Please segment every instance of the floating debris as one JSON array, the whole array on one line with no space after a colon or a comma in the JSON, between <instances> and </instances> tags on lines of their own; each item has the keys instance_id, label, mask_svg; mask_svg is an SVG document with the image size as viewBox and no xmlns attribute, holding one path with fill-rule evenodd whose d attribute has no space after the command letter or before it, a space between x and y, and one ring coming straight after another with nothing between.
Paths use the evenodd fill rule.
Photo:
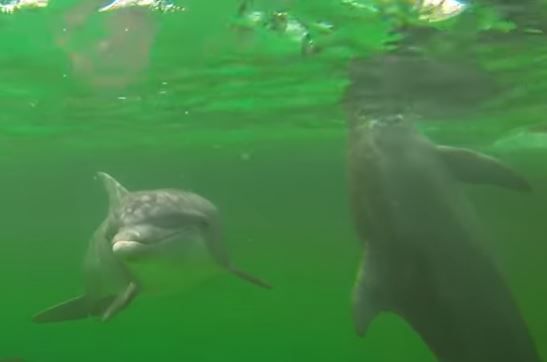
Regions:
<instances>
[{"instance_id":1,"label":"floating debris","mask_svg":"<svg viewBox=\"0 0 547 362\"><path fill-rule=\"evenodd\" d=\"M244 0L241 4L238 10L237 19L233 25L233 29L240 32L251 32L256 30L263 29L269 32L279 34L290 42L300 45L301 55L310 55L318 51L311 33L313 31L323 35L332 33L333 27L330 23L324 21L305 24L288 12L284 11L273 11L267 12L250 10L250 0Z\"/></svg>"},{"instance_id":2,"label":"floating debris","mask_svg":"<svg viewBox=\"0 0 547 362\"><path fill-rule=\"evenodd\" d=\"M271 42L256 42L262 46L267 47L274 42L278 44L286 40L288 45L292 43L300 46L300 53L304 56L314 55L323 52L326 48L337 47L345 48L348 42L353 43L353 39L348 39L347 35L352 28L359 29L360 25L378 17L393 19L404 24L429 23L435 23L444 21L454 17L464 11L467 5L460 0L340 0L333 2L332 13L323 15L323 19L308 19L297 13L292 13L289 9L265 10L255 7L253 0L242 0L231 28L245 36L245 40L252 39L249 35L253 33L260 37L265 36L275 41ZM279 34L276 38L270 34Z\"/></svg>"}]
</instances>

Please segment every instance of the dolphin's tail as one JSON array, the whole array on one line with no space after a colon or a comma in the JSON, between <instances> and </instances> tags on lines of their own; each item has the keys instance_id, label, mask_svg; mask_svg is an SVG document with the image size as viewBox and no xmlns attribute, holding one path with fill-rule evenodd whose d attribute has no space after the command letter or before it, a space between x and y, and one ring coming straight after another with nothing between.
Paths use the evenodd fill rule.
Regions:
<instances>
[{"instance_id":1,"label":"dolphin's tail","mask_svg":"<svg viewBox=\"0 0 547 362\"><path fill-rule=\"evenodd\" d=\"M38 313L33 318L33 322L38 323L52 323L84 319L89 317L98 315L110 305L114 298L113 296L106 297L99 301L93 301L87 295L82 295L56 305Z\"/></svg>"}]
</instances>

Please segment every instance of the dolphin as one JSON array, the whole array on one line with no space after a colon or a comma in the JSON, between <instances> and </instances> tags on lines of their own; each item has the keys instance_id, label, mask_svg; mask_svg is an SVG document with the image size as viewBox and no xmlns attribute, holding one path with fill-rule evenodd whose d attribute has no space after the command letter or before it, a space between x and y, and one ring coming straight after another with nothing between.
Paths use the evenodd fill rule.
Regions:
<instances>
[{"instance_id":1,"label":"dolphin","mask_svg":"<svg viewBox=\"0 0 547 362\"><path fill-rule=\"evenodd\" d=\"M541 361L532 338L515 300L497 265L481 244L470 206L461 187L461 183L496 186L523 192L531 191L531 187L524 177L494 158L468 149L436 145L426 138L404 117L385 115L379 118L350 114L348 145L348 174L351 209L357 233L362 243L363 253L352 295L353 320L358 335L364 335L374 318L381 312L394 313L408 322L441 362L537 362Z\"/></svg>"},{"instance_id":2,"label":"dolphin","mask_svg":"<svg viewBox=\"0 0 547 362\"><path fill-rule=\"evenodd\" d=\"M95 317L106 322L125 309L139 294L165 294L200 282L224 270L260 287L270 288L269 284L237 268L231 261L227 251L220 239L220 224L217 208L209 201L194 193L173 189L164 189L130 192L111 176L99 171L98 176L105 186L109 200L108 215L95 232L90 241L84 262L85 282L85 291L82 295L45 310L34 316L33 321L39 323L57 322Z\"/></svg>"}]
</instances>

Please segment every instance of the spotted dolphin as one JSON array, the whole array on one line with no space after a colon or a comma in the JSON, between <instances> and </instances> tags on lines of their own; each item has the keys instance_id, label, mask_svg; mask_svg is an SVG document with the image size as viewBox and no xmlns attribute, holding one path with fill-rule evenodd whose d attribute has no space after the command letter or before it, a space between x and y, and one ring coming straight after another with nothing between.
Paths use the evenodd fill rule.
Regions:
<instances>
[{"instance_id":1,"label":"spotted dolphin","mask_svg":"<svg viewBox=\"0 0 547 362\"><path fill-rule=\"evenodd\" d=\"M353 319L358 335L364 335L373 319L381 312L394 313L405 319L419 335L441 362L541 362L530 333L507 283L491 256L480 242L471 208L459 183L492 185L524 192L530 191L531 187L525 178L496 159L467 149L436 145L422 135L405 118L398 116L386 116L375 119L350 114L348 165L351 208L356 228L363 247L363 256L353 291Z\"/></svg>"},{"instance_id":2,"label":"spotted dolphin","mask_svg":"<svg viewBox=\"0 0 547 362\"><path fill-rule=\"evenodd\" d=\"M39 323L56 322L94 317L107 321L126 308L135 297L142 293L167 293L202 281L222 271L227 271L242 279L264 288L270 288L269 284L237 268L231 261L227 251L221 241L220 223L217 208L209 201L194 193L173 189L164 189L130 192L110 175L101 172L97 175L103 182L109 197L109 208L108 215L91 238L84 262L85 290L84 294L38 313L33 320Z\"/></svg>"}]
</instances>

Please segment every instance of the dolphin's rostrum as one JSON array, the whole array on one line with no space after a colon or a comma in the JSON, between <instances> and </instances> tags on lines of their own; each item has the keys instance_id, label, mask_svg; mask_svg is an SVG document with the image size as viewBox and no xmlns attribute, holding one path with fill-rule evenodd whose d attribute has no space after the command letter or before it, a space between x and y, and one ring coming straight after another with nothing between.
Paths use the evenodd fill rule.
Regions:
<instances>
[{"instance_id":1,"label":"dolphin's rostrum","mask_svg":"<svg viewBox=\"0 0 547 362\"><path fill-rule=\"evenodd\" d=\"M233 265L221 240L220 222L217 209L211 202L194 193L173 189L130 192L111 176L102 172L97 175L102 180L109 197L109 211L107 217L96 231L90 241L84 263L85 281L85 294L50 308L36 315L34 321L40 323L56 322L94 317L107 321L126 307L140 293L168 292L186 285L200 282L220 270L224 270L261 287L270 288L269 284L239 269Z\"/></svg>"}]
</instances>

